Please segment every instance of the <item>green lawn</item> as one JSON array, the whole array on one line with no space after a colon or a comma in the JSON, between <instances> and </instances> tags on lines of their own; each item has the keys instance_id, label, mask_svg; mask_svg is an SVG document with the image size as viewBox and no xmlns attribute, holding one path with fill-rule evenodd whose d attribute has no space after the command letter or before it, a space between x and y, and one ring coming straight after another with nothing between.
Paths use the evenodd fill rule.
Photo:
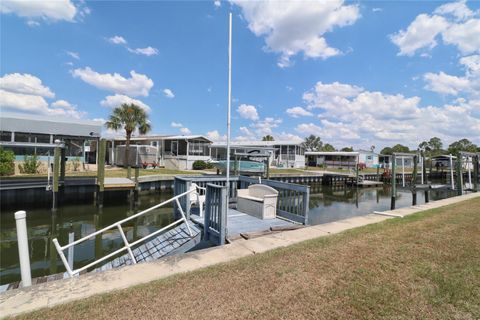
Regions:
<instances>
[{"instance_id":1,"label":"green lawn","mask_svg":"<svg viewBox=\"0 0 480 320\"><path fill-rule=\"evenodd\" d=\"M187 171L167 169L163 168L158 168L156 169L140 169L140 176L157 175L184 175L201 174L202 172L191 170ZM105 170L105 177L127 177L127 169L121 169ZM96 177L97 171L80 171L78 172L70 172L66 173L66 177ZM2 177L2 179L10 179L33 178L45 178L48 176L45 174L33 174L29 175L18 175L12 176ZM132 177L134 177L134 169L132 169L131 172Z\"/></svg>"},{"instance_id":2,"label":"green lawn","mask_svg":"<svg viewBox=\"0 0 480 320\"><path fill-rule=\"evenodd\" d=\"M401 219L394 219L341 233L333 236L316 239L197 271L184 274L108 294L101 295L21 316L20 319L480 319L480 198L420 213Z\"/></svg>"}]
</instances>

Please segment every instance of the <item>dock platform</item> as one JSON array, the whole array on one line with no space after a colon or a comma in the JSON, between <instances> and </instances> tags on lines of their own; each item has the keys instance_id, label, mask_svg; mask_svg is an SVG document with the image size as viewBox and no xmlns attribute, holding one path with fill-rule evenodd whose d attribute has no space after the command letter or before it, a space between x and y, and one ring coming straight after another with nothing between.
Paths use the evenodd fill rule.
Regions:
<instances>
[{"instance_id":1,"label":"dock platform","mask_svg":"<svg viewBox=\"0 0 480 320\"><path fill-rule=\"evenodd\" d=\"M121 178L117 177L115 178L105 178L104 183L104 189L107 190L115 190L128 189L132 189L135 187L135 183L133 180L126 178Z\"/></svg>"},{"instance_id":2,"label":"dock platform","mask_svg":"<svg viewBox=\"0 0 480 320\"><path fill-rule=\"evenodd\" d=\"M363 181L359 181L358 183L355 181L354 180L353 185L355 185L359 187L376 187L383 186L384 183L380 181L376 181L364 180Z\"/></svg>"},{"instance_id":3,"label":"dock platform","mask_svg":"<svg viewBox=\"0 0 480 320\"><path fill-rule=\"evenodd\" d=\"M280 229L296 228L303 225L279 218L263 220L229 207L227 215L227 238L231 241L238 239L241 237L248 237L249 234L259 234L263 232L270 232L271 230ZM195 213L196 208L192 208L191 219L203 227L204 223L204 218Z\"/></svg>"}]
</instances>

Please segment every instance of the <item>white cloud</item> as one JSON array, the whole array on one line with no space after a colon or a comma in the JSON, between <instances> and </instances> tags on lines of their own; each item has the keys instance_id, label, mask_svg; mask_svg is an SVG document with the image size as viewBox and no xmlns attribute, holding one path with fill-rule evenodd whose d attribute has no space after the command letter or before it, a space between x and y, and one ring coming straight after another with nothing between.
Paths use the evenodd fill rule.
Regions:
<instances>
[{"instance_id":1,"label":"white cloud","mask_svg":"<svg viewBox=\"0 0 480 320\"><path fill-rule=\"evenodd\" d=\"M226 141L227 138L226 135L222 135L217 131L219 130L212 130L214 131L210 131L206 133L207 138L215 142L220 141Z\"/></svg>"},{"instance_id":2,"label":"white cloud","mask_svg":"<svg viewBox=\"0 0 480 320\"><path fill-rule=\"evenodd\" d=\"M189 128L183 127L181 129L180 127L180 132L184 135L189 135L191 134L191 130Z\"/></svg>"},{"instance_id":3,"label":"white cloud","mask_svg":"<svg viewBox=\"0 0 480 320\"><path fill-rule=\"evenodd\" d=\"M460 65L465 69L465 75L461 76L456 76L447 74L441 71L438 73L428 73L424 74L424 80L426 83L425 89L445 95L456 95L454 96L462 95L471 98L480 96L480 55L472 55L470 56L462 57L459 61Z\"/></svg>"},{"instance_id":4,"label":"white cloud","mask_svg":"<svg viewBox=\"0 0 480 320\"><path fill-rule=\"evenodd\" d=\"M468 89L470 84L466 78L449 75L442 72L437 73L427 73L424 75L424 79L427 83L425 89L439 93L444 94L457 95L458 93Z\"/></svg>"},{"instance_id":5,"label":"white cloud","mask_svg":"<svg viewBox=\"0 0 480 320\"><path fill-rule=\"evenodd\" d=\"M451 15L458 21L463 21L473 16L474 12L467 7L466 4L466 0L460 0L462 1L458 1L445 4L435 9L434 13L436 14L443 15Z\"/></svg>"},{"instance_id":6,"label":"white cloud","mask_svg":"<svg viewBox=\"0 0 480 320\"><path fill-rule=\"evenodd\" d=\"M467 69L466 71L466 75L469 76L476 76L480 78L480 55L470 55L472 56L462 57L459 62Z\"/></svg>"},{"instance_id":7,"label":"white cloud","mask_svg":"<svg viewBox=\"0 0 480 320\"><path fill-rule=\"evenodd\" d=\"M458 1L439 6L431 15L425 13L418 15L406 30L402 30L390 36L392 42L398 46L400 50L398 54L411 56L421 49L431 49L437 46L440 34L444 44L454 45L459 49L462 54L468 54L480 52L480 21L478 18L480 15L480 11L474 12L468 8L465 1ZM421 55L425 55L424 51Z\"/></svg>"},{"instance_id":8,"label":"white cloud","mask_svg":"<svg viewBox=\"0 0 480 320\"><path fill-rule=\"evenodd\" d=\"M147 112L151 112L151 108L148 105L141 101L136 99L134 99L128 96L119 94L115 94L115 95L106 96L105 99L100 102L102 106L110 108L114 108L118 107L123 104L133 104L137 105L143 109Z\"/></svg>"},{"instance_id":9,"label":"white cloud","mask_svg":"<svg viewBox=\"0 0 480 320\"><path fill-rule=\"evenodd\" d=\"M242 15L248 23L249 28L257 37L265 36L266 50L282 54L277 64L281 67L286 67L292 64L291 57L301 52L305 57L325 59L341 54L340 50L330 47L323 36L337 27L352 25L360 16L358 5L344 5L343 0L319 1L276 1L272 0L260 1L233 0L242 10Z\"/></svg>"},{"instance_id":10,"label":"white cloud","mask_svg":"<svg viewBox=\"0 0 480 320\"><path fill-rule=\"evenodd\" d=\"M301 116L313 116L313 113L310 112L301 107L294 107L286 110L287 114L291 116L292 117L297 118Z\"/></svg>"},{"instance_id":11,"label":"white cloud","mask_svg":"<svg viewBox=\"0 0 480 320\"><path fill-rule=\"evenodd\" d=\"M165 96L165 97L170 98L174 98L175 96L171 89L165 88L163 91L163 92Z\"/></svg>"},{"instance_id":12,"label":"white cloud","mask_svg":"<svg viewBox=\"0 0 480 320\"><path fill-rule=\"evenodd\" d=\"M65 100L57 100L51 104L52 107L57 108L61 108L70 110L74 110L75 108L76 107L67 101Z\"/></svg>"},{"instance_id":13,"label":"white cloud","mask_svg":"<svg viewBox=\"0 0 480 320\"><path fill-rule=\"evenodd\" d=\"M305 135L309 135L311 134L316 135L320 135L322 128L312 123L303 123L298 125L297 124L296 131Z\"/></svg>"},{"instance_id":14,"label":"white cloud","mask_svg":"<svg viewBox=\"0 0 480 320\"><path fill-rule=\"evenodd\" d=\"M217 8L221 7L221 1L219 0L214 0L213 2L215 7Z\"/></svg>"},{"instance_id":15,"label":"white cloud","mask_svg":"<svg viewBox=\"0 0 480 320\"><path fill-rule=\"evenodd\" d=\"M148 56L157 55L158 53L158 49L149 46L145 48L137 48L133 49L131 48L127 48L128 50L129 51L133 53Z\"/></svg>"},{"instance_id":16,"label":"white cloud","mask_svg":"<svg viewBox=\"0 0 480 320\"><path fill-rule=\"evenodd\" d=\"M41 96L24 94L2 90L0 88L0 105L2 108L17 109L20 111L29 111L37 113L47 113L48 109L48 104L46 100Z\"/></svg>"},{"instance_id":17,"label":"white cloud","mask_svg":"<svg viewBox=\"0 0 480 320\"><path fill-rule=\"evenodd\" d=\"M480 142L480 120L478 111L480 100L460 98L455 103L450 105L421 107L421 98L414 96L409 98L399 94L388 94L377 91L369 91L353 85L337 83L331 84L324 84L319 82L314 88L304 93L304 99L308 109L320 110L319 121L298 124L295 130L304 135L312 134L319 135L324 141L337 145L354 145L367 147L371 145L402 143L415 148L419 141L438 136L446 142L465 137ZM475 66L475 58L470 58L464 63Z\"/></svg>"},{"instance_id":18,"label":"white cloud","mask_svg":"<svg viewBox=\"0 0 480 320\"><path fill-rule=\"evenodd\" d=\"M402 30L391 36L392 42L397 45L400 49L399 55L405 55L412 56L417 50L425 47L432 48L437 45L436 37L447 29L448 23L445 18L438 16L430 16L426 14L419 14L416 18L409 26L406 30Z\"/></svg>"},{"instance_id":19,"label":"white cloud","mask_svg":"<svg viewBox=\"0 0 480 320\"><path fill-rule=\"evenodd\" d=\"M182 127L184 126L180 123L175 122L171 122L171 127L178 128Z\"/></svg>"},{"instance_id":20,"label":"white cloud","mask_svg":"<svg viewBox=\"0 0 480 320\"><path fill-rule=\"evenodd\" d=\"M256 107L252 105L241 104L237 109L238 114L239 113L242 118L252 120L258 120L259 118Z\"/></svg>"},{"instance_id":21,"label":"white cloud","mask_svg":"<svg viewBox=\"0 0 480 320\"><path fill-rule=\"evenodd\" d=\"M278 127L282 122L282 119L270 117L266 117L265 119L257 121L250 125L255 131L257 137L262 137L265 135L272 135L273 133L273 129Z\"/></svg>"},{"instance_id":22,"label":"white cloud","mask_svg":"<svg viewBox=\"0 0 480 320\"><path fill-rule=\"evenodd\" d=\"M122 36L118 36L116 35L107 39L108 41L114 44L127 44L127 42Z\"/></svg>"},{"instance_id":23,"label":"white cloud","mask_svg":"<svg viewBox=\"0 0 480 320\"><path fill-rule=\"evenodd\" d=\"M127 40L121 36L115 35L115 36L108 38L107 41L114 44L119 45L123 45L129 52L141 55L149 56L158 55L159 51L155 48L150 46L148 46L144 48L131 48L127 46Z\"/></svg>"},{"instance_id":24,"label":"white cloud","mask_svg":"<svg viewBox=\"0 0 480 320\"><path fill-rule=\"evenodd\" d=\"M54 116L63 116L75 118L81 118L85 113L77 110L76 107L64 100L60 100L53 103L51 108L43 96L7 91L0 88L0 110L9 110L17 112L21 112Z\"/></svg>"},{"instance_id":25,"label":"white cloud","mask_svg":"<svg viewBox=\"0 0 480 320\"><path fill-rule=\"evenodd\" d=\"M0 88L11 92L31 95L35 95L48 98L52 98L56 95L50 90L50 88L43 85L40 79L32 75L28 74L13 73L11 74L7 74L0 78Z\"/></svg>"},{"instance_id":26,"label":"white cloud","mask_svg":"<svg viewBox=\"0 0 480 320\"><path fill-rule=\"evenodd\" d=\"M131 78L126 78L117 73L111 74L109 73L101 74L93 70L89 67L82 69L76 69L72 71L72 75L81 79L85 82L98 88L121 94L125 94L131 96L148 96L150 90L154 84L152 80L145 75L136 73L134 70L130 72Z\"/></svg>"},{"instance_id":27,"label":"white cloud","mask_svg":"<svg viewBox=\"0 0 480 320\"><path fill-rule=\"evenodd\" d=\"M375 7L377 8L372 8L372 12L380 12L384 10L381 8Z\"/></svg>"},{"instance_id":28,"label":"white cloud","mask_svg":"<svg viewBox=\"0 0 480 320\"><path fill-rule=\"evenodd\" d=\"M452 44L457 46L460 51L464 54L468 54L476 52L480 52L480 19L471 19L461 24L452 24L443 34L443 41L447 44Z\"/></svg>"},{"instance_id":29,"label":"white cloud","mask_svg":"<svg viewBox=\"0 0 480 320\"><path fill-rule=\"evenodd\" d=\"M13 0L2 0L0 3L0 13L12 13L21 17L30 19L29 21L33 21L32 19L41 19L47 21L58 21L62 20L70 22L74 22L76 16L80 11L78 7L74 5L73 1L67 0L45 1L35 1Z\"/></svg>"},{"instance_id":30,"label":"white cloud","mask_svg":"<svg viewBox=\"0 0 480 320\"><path fill-rule=\"evenodd\" d=\"M28 26L32 27L36 27L40 26L40 23L37 21L31 20L29 20L26 22Z\"/></svg>"},{"instance_id":31,"label":"white cloud","mask_svg":"<svg viewBox=\"0 0 480 320\"><path fill-rule=\"evenodd\" d=\"M79 60L80 58L80 57L79 53L70 51L66 51L67 54L73 58Z\"/></svg>"}]
</instances>

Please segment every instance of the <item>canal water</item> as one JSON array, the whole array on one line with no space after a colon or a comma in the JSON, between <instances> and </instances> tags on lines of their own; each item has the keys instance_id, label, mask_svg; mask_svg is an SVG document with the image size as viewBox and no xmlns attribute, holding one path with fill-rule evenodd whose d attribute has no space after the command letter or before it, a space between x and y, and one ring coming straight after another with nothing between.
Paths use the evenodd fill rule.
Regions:
<instances>
[{"instance_id":1,"label":"canal water","mask_svg":"<svg viewBox=\"0 0 480 320\"><path fill-rule=\"evenodd\" d=\"M127 200L127 195L120 192L117 198L107 198L102 209L96 208L92 200L62 205L54 215L49 208L25 207L21 204L6 208L1 207L0 224L0 285L20 280L20 276L14 212L18 210L26 210L32 277L36 277L64 272L64 267L52 243L52 238L57 238L62 245L68 243L68 233L75 232L75 240L168 199L172 196L171 192L163 190L144 193L140 194L137 205ZM309 224L319 224L371 213L376 210L381 211L390 210L390 188L386 186L381 188L363 188L311 185ZM80 267L123 246L119 231L114 229L74 247L74 267ZM124 230L129 241L140 238L171 223L174 219L172 205L166 205L124 225ZM407 190L398 190L396 208L412 205L412 193ZM429 199L435 200L453 196L454 192L446 190L440 191L432 190ZM418 205L424 203L424 191L417 194Z\"/></svg>"}]
</instances>

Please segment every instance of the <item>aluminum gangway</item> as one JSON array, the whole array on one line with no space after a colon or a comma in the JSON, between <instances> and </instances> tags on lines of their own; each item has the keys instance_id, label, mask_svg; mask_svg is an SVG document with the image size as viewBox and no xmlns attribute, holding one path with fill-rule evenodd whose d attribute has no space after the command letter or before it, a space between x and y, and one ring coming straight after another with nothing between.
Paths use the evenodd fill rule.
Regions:
<instances>
[{"instance_id":1,"label":"aluminum gangway","mask_svg":"<svg viewBox=\"0 0 480 320\"><path fill-rule=\"evenodd\" d=\"M197 188L193 187L183 193L175 196L170 199L117 222L75 241L63 246L60 245L56 237L52 240L70 277L89 271L100 271L132 264L158 259L162 257L189 251L201 241L201 230L193 222L188 219L179 201L183 196L187 198L198 193ZM123 240L124 246L88 264L76 269L70 266L64 253L68 249L113 229L117 228ZM175 203L180 218L166 226L147 235L135 241L129 242L121 225L170 203Z\"/></svg>"}]
</instances>

